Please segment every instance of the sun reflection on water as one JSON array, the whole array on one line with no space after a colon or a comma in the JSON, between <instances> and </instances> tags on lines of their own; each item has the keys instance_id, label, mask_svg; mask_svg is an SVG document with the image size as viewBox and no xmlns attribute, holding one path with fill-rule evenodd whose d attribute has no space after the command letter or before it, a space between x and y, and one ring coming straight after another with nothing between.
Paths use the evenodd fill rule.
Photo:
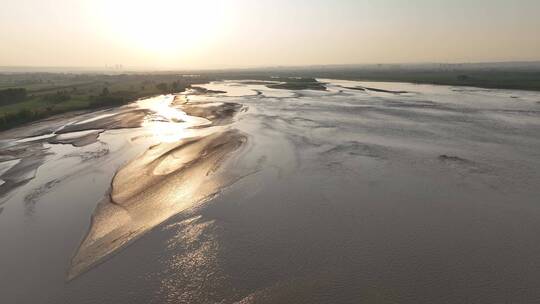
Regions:
<instances>
[{"instance_id":1,"label":"sun reflection on water","mask_svg":"<svg viewBox=\"0 0 540 304\"><path fill-rule=\"evenodd\" d=\"M212 124L212 122L206 119L187 115L185 112L173 106L173 101L178 96L172 95L166 95L144 100L143 100L138 103L139 107L151 110L155 114L146 118L142 125L150 132L155 139L162 143L169 143L176 142L180 140L194 135L194 127L208 126Z\"/></svg>"}]
</instances>

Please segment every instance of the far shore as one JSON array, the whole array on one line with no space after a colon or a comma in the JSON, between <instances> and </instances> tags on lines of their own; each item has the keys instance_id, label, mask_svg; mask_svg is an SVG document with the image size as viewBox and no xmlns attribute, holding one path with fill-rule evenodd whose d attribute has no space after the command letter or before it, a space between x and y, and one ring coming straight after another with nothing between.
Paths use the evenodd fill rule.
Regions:
<instances>
[{"instance_id":1,"label":"far shore","mask_svg":"<svg viewBox=\"0 0 540 304\"><path fill-rule=\"evenodd\" d=\"M267 86L276 89L301 90L326 90L324 84L315 80L320 78L329 79L376 82L400 82L418 84L443 85L492 89L540 91L540 71L532 70L517 70L513 71L495 70L434 70L387 68L369 69L329 68L274 69L214 71L205 71L195 76L176 73L160 74L129 74L111 75L22 73L18 74L0 74L0 131L11 129L31 123L76 111L94 111L105 108L112 108L130 103L140 98L145 98L161 94L180 93L193 85L206 83L217 80L247 80L266 81Z\"/></svg>"}]
</instances>

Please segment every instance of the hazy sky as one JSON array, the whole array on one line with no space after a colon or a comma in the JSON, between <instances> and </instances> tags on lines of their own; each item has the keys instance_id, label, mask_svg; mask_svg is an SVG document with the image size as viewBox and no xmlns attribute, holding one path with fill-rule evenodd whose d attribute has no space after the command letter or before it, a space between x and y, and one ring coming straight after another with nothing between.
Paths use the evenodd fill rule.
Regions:
<instances>
[{"instance_id":1,"label":"hazy sky","mask_svg":"<svg viewBox=\"0 0 540 304\"><path fill-rule=\"evenodd\" d=\"M147 0L2 0L0 15L0 66L57 66L102 67L115 64L122 64L127 67L176 68L247 67L254 66L407 62L450 62L540 60L540 0L277 0Z\"/></svg>"}]
</instances>

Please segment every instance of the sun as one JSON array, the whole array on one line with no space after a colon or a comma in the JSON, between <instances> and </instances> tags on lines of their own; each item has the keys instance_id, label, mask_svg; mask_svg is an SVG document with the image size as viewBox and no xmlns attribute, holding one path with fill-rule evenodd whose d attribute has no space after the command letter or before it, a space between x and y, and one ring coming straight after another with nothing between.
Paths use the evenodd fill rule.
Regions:
<instances>
[{"instance_id":1,"label":"sun","mask_svg":"<svg viewBox=\"0 0 540 304\"><path fill-rule=\"evenodd\" d=\"M192 1L182 0L118 0L114 1L106 0L99 0L97 12L104 26L104 30L118 42L145 52L162 55L184 54L202 49L205 45L213 42L222 35L225 27L224 22L227 12L226 1L212 0L196 0Z\"/></svg>"}]
</instances>

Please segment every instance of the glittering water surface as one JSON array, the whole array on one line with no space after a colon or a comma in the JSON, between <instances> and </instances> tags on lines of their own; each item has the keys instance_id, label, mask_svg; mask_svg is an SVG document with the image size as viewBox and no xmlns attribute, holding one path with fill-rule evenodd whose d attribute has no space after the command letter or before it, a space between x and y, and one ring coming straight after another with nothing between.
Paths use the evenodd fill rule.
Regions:
<instances>
[{"instance_id":1,"label":"glittering water surface","mask_svg":"<svg viewBox=\"0 0 540 304\"><path fill-rule=\"evenodd\" d=\"M540 301L540 246L537 241L540 225L540 94L533 92L390 83L372 83L321 79L328 91L292 91L267 88L262 82L230 81L207 84L205 95L194 91L178 96L163 96L137 102L128 107L57 119L3 135L0 141L0 190L3 195L0 204L0 298L2 303L420 303L535 303Z\"/></svg>"}]
</instances>

